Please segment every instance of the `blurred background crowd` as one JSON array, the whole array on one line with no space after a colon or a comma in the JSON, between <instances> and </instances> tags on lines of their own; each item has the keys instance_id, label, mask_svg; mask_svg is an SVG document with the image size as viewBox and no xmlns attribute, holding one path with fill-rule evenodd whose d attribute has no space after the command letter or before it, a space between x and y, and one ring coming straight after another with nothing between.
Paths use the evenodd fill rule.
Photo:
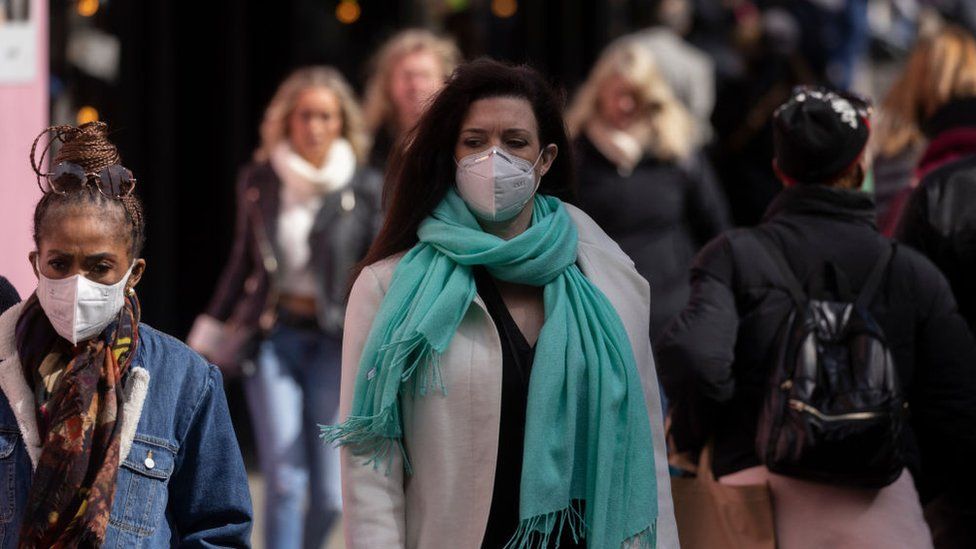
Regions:
<instances>
[{"instance_id":1,"label":"blurred background crowd","mask_svg":"<svg viewBox=\"0 0 976 549\"><path fill-rule=\"evenodd\" d=\"M719 224L754 225L780 186L771 169L771 113L798 83L827 83L866 94L880 103L892 92L882 111L908 108L920 79L909 74L898 88L891 87L919 37L934 33L947 21L972 31L976 26L976 5L962 0L610 0L605 2L537 0L415 0L392 2L289 0L270 7L258 2L229 2L189 14L181 3L54 1L50 6L51 123L71 123L96 118L110 121L125 160L146 181L144 198L151 221L147 255L156 261L155 273L142 283L150 321L162 329L184 335L209 298L219 271L229 254L234 224L236 174L258 146L260 120L278 84L297 66L326 65L337 68L366 104L366 128L377 139L369 163L382 169L381 157L398 122L387 120L378 90L366 87L377 70L390 71L391 66L377 67L376 53L387 39L408 26L428 29L454 42L457 51L435 53L437 70L448 72L456 61L483 56L533 64L568 92L568 97L598 93L596 80L608 80L614 61L594 67L604 48L625 36L652 55L653 71L636 65L619 70L653 102L662 94L676 98L692 121L669 130L690 142L675 144L682 154L693 151L688 167L707 181L705 191L722 190L731 217L695 216L694 225L713 234ZM910 182L904 176L924 138L916 126L876 144L885 162L876 169L876 189L882 216L896 191ZM592 109L581 105L568 116L578 135ZM921 59L918 70L932 65ZM179 288L181 300L170 299Z\"/></svg>"},{"instance_id":2,"label":"blurred background crowd","mask_svg":"<svg viewBox=\"0 0 976 549\"><path fill-rule=\"evenodd\" d=\"M912 187L928 172L947 161L976 151L976 134L958 134L939 140L940 132L970 123L976 133L976 63L971 44L976 27L976 2L965 0L414 0L282 0L272 4L250 0L211 2L205 9L182 2L124 2L116 0L50 0L50 118L52 124L107 120L127 166L138 175L148 220L146 255L153 266L139 288L147 322L166 332L185 337L202 311L225 321L251 280L249 267L234 264L253 260L239 248L242 198L236 189L241 168L253 159L272 161L284 111L292 112L302 91L318 87L329 91L346 124L339 130L360 169L372 171L375 186L398 142L458 63L483 56L535 66L566 92L566 119L578 168L579 203L633 259L652 288L651 338L656 338L689 299L688 269L698 249L726 228L756 225L782 186L773 169L772 114L800 84L824 84L872 98L876 106L870 148L874 164L865 189L875 195L879 227L888 235L895 231ZM229 381L229 397L245 455L255 464L255 441L240 379ZM17 0L0 0L0 22L24 16ZM970 288L956 284L953 289L965 309ZM306 156L292 134L292 147L307 160L316 155L312 144ZM316 65L335 69L294 74L295 69ZM289 287L301 294L303 280L292 280ZM18 191L5 182L4 194ZM339 207L353 209L344 196Z\"/></svg>"}]
</instances>

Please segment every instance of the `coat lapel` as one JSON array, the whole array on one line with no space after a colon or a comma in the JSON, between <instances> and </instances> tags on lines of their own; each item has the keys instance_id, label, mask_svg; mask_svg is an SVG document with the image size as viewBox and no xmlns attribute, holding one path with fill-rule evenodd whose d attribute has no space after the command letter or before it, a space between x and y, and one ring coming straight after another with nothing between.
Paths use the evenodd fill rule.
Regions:
<instances>
[{"instance_id":1,"label":"coat lapel","mask_svg":"<svg viewBox=\"0 0 976 549\"><path fill-rule=\"evenodd\" d=\"M32 468L36 468L42 448L36 422L36 411L34 395L23 376L21 363L16 350L15 327L25 303L21 302L7 310L0 318L0 390L7 399L16 419L17 424L32 464ZM145 368L134 365L127 376L123 392L123 410L121 426L120 461L124 461L128 454L140 419L148 388L150 376Z\"/></svg>"},{"instance_id":2,"label":"coat lapel","mask_svg":"<svg viewBox=\"0 0 976 549\"><path fill-rule=\"evenodd\" d=\"M259 219L251 218L257 223L254 230L263 230L275 251L275 255L280 255L277 249L277 224L281 202L281 181L269 163L265 163L254 169L248 182L247 199L259 215Z\"/></svg>"}]
</instances>

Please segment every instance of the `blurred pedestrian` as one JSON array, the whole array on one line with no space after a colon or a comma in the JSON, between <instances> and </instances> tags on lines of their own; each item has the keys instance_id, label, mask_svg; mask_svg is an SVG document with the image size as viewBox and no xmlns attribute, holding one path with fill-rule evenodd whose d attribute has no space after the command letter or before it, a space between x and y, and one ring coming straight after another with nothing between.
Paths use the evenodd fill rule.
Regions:
<instances>
[{"instance_id":1,"label":"blurred pedestrian","mask_svg":"<svg viewBox=\"0 0 976 549\"><path fill-rule=\"evenodd\" d=\"M708 162L695 145L695 121L676 98L657 69L655 59L636 43L624 42L607 50L600 58L567 113L567 124L574 138L579 172L579 204L633 260L639 273L649 281L655 305L651 310L650 335L655 339L687 302L689 291L687 272L695 253L706 243L730 226L727 202Z\"/></svg>"},{"instance_id":2,"label":"blurred pedestrian","mask_svg":"<svg viewBox=\"0 0 976 549\"><path fill-rule=\"evenodd\" d=\"M245 469L227 407L220 373L182 343L140 322L141 308L135 288L147 270L141 254L146 232L142 205L134 193L136 180L122 162L103 122L93 122L78 127L62 126L47 129L60 144L52 173L41 174L45 153L30 155L44 192L34 211L35 250L29 256L39 283L35 292L0 316L0 492L3 499L0 547L249 547L252 510Z\"/></svg>"},{"instance_id":3,"label":"blurred pedestrian","mask_svg":"<svg viewBox=\"0 0 976 549\"><path fill-rule=\"evenodd\" d=\"M710 151L715 168L722 181L736 226L752 226L762 221L764 212L782 188L770 164L773 149L772 114L776 108L789 98L790 90L796 85L816 83L818 76L801 50L802 38L801 25L786 7L770 7L761 12L752 2L735 2L730 5L719 3L734 14L734 25L728 32L727 40L735 46L734 51L737 55L717 64L720 68L715 106L712 121L716 136L714 150Z\"/></svg>"},{"instance_id":4,"label":"blurred pedestrian","mask_svg":"<svg viewBox=\"0 0 976 549\"><path fill-rule=\"evenodd\" d=\"M897 226L913 187L929 173L946 163L976 153L976 41L970 33L960 27L948 26L934 36L920 39L900 76L894 83L884 102L878 126L878 140L879 157L876 163L876 187L882 199L888 201L885 210L879 212L879 222L885 234L892 234ZM936 262L942 268L944 263Z\"/></svg>"},{"instance_id":5,"label":"blurred pedestrian","mask_svg":"<svg viewBox=\"0 0 976 549\"><path fill-rule=\"evenodd\" d=\"M768 484L772 492L778 546L784 549L831 547L931 547L932 541L922 513L918 490L927 491L932 479L949 477L960 486L973 487L972 462L976 454L976 343L956 308L947 280L929 260L909 248L894 245L876 231L873 200L860 191L870 160L864 153L869 131L866 105L825 90L798 90L775 115L775 166L785 186L758 228L729 231L709 244L697 257L692 273L692 299L657 347L662 379L672 405L672 436L678 451L697 451L709 440L713 441L713 474L724 484ZM791 453L784 458L778 446L768 446L772 433L807 425L807 432L787 443ZM793 455L805 457L805 469L789 461ZM847 368L856 363L865 368L852 377ZM816 397L826 402L818 408L809 402ZM841 352L824 355L825 348Z\"/></svg>"},{"instance_id":6,"label":"blurred pedestrian","mask_svg":"<svg viewBox=\"0 0 976 549\"><path fill-rule=\"evenodd\" d=\"M379 223L380 176L364 165L367 146L359 108L346 81L334 68L310 66L293 72L281 85L266 110L255 160L242 170L237 187L237 229L231 255L206 314L199 317L188 339L192 346L227 369L249 363L256 351L256 369L245 378L245 389L265 483L265 544L271 548L321 547L340 509L337 452L317 440L317 424L333 422L338 408L342 324L351 268L364 256Z\"/></svg>"},{"instance_id":7,"label":"blurred pedestrian","mask_svg":"<svg viewBox=\"0 0 976 549\"><path fill-rule=\"evenodd\" d=\"M12 306L20 301L20 297L16 290L7 279L0 275L0 313L2 313Z\"/></svg>"},{"instance_id":8,"label":"blurred pedestrian","mask_svg":"<svg viewBox=\"0 0 976 549\"><path fill-rule=\"evenodd\" d=\"M849 89L854 85L870 42L868 11L868 0L792 0L786 3L775 0L771 4L780 3L793 14L801 29L803 55L811 64L818 75L818 81L827 82L840 89Z\"/></svg>"},{"instance_id":9,"label":"blurred pedestrian","mask_svg":"<svg viewBox=\"0 0 976 549\"><path fill-rule=\"evenodd\" d=\"M626 42L633 42L642 47L653 57L661 77L666 81L674 96L695 119L694 132L694 143L705 144L711 139L712 131L710 120L715 102L715 64L707 54L689 43L684 37L690 30L695 8L691 0L656 0L651 6L653 23L650 27L622 37L608 47L615 48Z\"/></svg>"},{"instance_id":10,"label":"blurred pedestrian","mask_svg":"<svg viewBox=\"0 0 976 549\"><path fill-rule=\"evenodd\" d=\"M397 34L384 43L372 62L372 73L366 87L363 107L366 125L373 139L369 160L370 165L381 171L385 168L392 149L402 136L415 125L432 96L441 88L461 59L460 51L451 39L439 37L426 29L408 29Z\"/></svg>"},{"instance_id":11,"label":"blurred pedestrian","mask_svg":"<svg viewBox=\"0 0 976 549\"><path fill-rule=\"evenodd\" d=\"M574 177L558 96L537 71L484 59L460 67L419 121L404 150L395 152L389 172L392 199L386 221L351 291L345 330L341 424L325 429L329 439L342 444L346 547L499 547L532 543L547 547L619 547L625 542L668 548L677 548L654 364L648 337L649 289L628 258L588 216L557 197L571 198Z\"/></svg>"},{"instance_id":12,"label":"blurred pedestrian","mask_svg":"<svg viewBox=\"0 0 976 549\"><path fill-rule=\"evenodd\" d=\"M916 170L921 182L908 199L897 233L899 239L928 256L946 275L951 284L962 313L976 330L976 286L973 282L976 275L976 173L973 168L976 157L976 40L962 28L949 27L936 37L919 45L909 64L909 70L916 69L902 84L917 93L902 100L919 115L927 115L919 127L909 124L901 130L905 139L921 140L920 129L930 138Z\"/></svg>"},{"instance_id":13,"label":"blurred pedestrian","mask_svg":"<svg viewBox=\"0 0 976 549\"><path fill-rule=\"evenodd\" d=\"M932 260L948 278L958 303L960 314L965 317L971 330L976 331L976 201L976 155L974 150L958 159L946 163L925 176L910 196L896 233L898 240L914 248ZM976 506L971 490L957 488L941 495L926 508L926 515L932 528L937 548L976 547ZM960 126L976 123L976 103L970 99L966 114L954 113ZM976 124L968 128L969 136L959 133L954 134L960 145L967 141L965 148L970 148L972 139L976 138ZM949 471L944 472L950 477L942 480L948 484L956 482ZM958 451L947 446L945 452ZM932 143L945 138L936 137Z\"/></svg>"},{"instance_id":14,"label":"blurred pedestrian","mask_svg":"<svg viewBox=\"0 0 976 549\"><path fill-rule=\"evenodd\" d=\"M660 74L667 83L674 95L694 118L694 144L699 145L708 143L712 136L710 119L715 102L715 65L710 56L688 42L684 37L690 30L694 14L694 3L690 0L657 0L652 8L654 12L654 24L646 29L624 36L613 43L609 48L615 48L626 42L633 42L644 48L654 59Z\"/></svg>"}]
</instances>

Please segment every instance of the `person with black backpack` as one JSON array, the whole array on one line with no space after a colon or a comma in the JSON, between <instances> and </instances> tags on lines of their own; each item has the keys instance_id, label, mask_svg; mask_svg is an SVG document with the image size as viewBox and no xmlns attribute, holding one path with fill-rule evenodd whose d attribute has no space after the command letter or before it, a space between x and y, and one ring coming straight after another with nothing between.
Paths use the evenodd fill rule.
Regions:
<instances>
[{"instance_id":1,"label":"person with black backpack","mask_svg":"<svg viewBox=\"0 0 976 549\"><path fill-rule=\"evenodd\" d=\"M866 146L870 132L870 106L859 98L820 88L798 88L774 116L774 168L785 186L758 227L728 231L705 246L692 267L692 295L684 311L672 323L656 348L661 381L672 404L670 436L675 451L695 453L712 444L712 471L721 484L768 483L772 495L777 544L782 549L832 547L932 547L932 534L923 517L922 502L937 497L959 512L973 506L976 447L976 345L943 274L925 257L880 235L875 224L873 199L859 190L869 169Z\"/></svg>"}]
</instances>

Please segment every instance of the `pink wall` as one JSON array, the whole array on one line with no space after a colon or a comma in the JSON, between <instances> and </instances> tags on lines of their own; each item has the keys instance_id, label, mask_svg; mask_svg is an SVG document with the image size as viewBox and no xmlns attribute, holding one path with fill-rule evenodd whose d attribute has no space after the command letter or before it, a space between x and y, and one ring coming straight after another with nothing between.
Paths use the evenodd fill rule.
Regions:
<instances>
[{"instance_id":1,"label":"pink wall","mask_svg":"<svg viewBox=\"0 0 976 549\"><path fill-rule=\"evenodd\" d=\"M40 195L29 160L31 143L36 134L48 125L48 0L33 0L31 6L32 16L38 24L37 67L34 80L26 85L0 84L0 273L12 282L23 298L30 294L36 286L36 281L26 256L33 248L31 225L34 206Z\"/></svg>"}]
</instances>

